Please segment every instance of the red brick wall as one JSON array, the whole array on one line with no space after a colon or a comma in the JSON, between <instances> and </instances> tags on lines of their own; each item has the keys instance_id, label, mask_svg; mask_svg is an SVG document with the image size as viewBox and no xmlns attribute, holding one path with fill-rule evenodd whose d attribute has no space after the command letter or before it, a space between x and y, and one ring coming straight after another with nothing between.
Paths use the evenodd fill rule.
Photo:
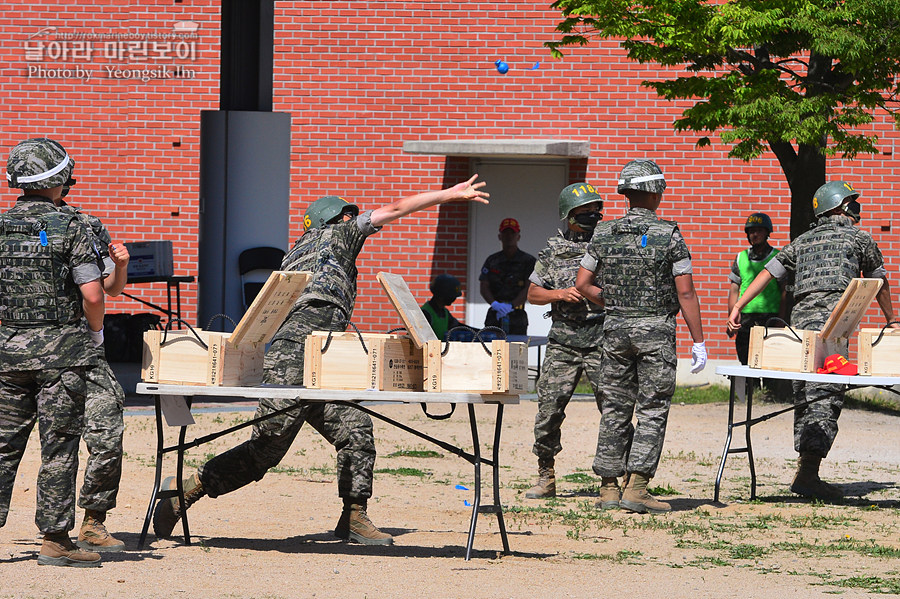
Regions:
<instances>
[{"instance_id":1,"label":"red brick wall","mask_svg":"<svg viewBox=\"0 0 900 599\"><path fill-rule=\"evenodd\" d=\"M696 136L673 132L671 124L686 104L667 104L639 86L640 80L659 76L656 66L630 64L613 42L571 50L564 61L551 60L541 43L553 37L558 16L543 2L468 2L458 3L360 2L276 2L274 109L293 114L291 238L298 236L306 204L323 194L338 193L370 209L413 193L462 181L468 169L465 159L403 154L402 142L454 138L571 138L591 141L591 158L571 164L572 180L583 176L603 190L609 219L624 213L623 197L614 194L614 181L623 162L636 157L655 157L670 180L661 216L678 220L692 251L712 358L732 358L732 344L724 336L726 273L734 254L747 244L741 228L747 214L761 209L771 215L777 228L772 242L779 247L788 241L788 189L775 159L769 154L748 164L727 159L727 149L714 138L712 148L695 149ZM129 10L110 0L88 4L65 1L52 8L23 8L21 3L3 2L0 94L0 145L6 150L22 137L43 134L59 138L76 156L79 184L72 200L102 217L119 240L171 238L176 245L176 274L196 274L198 193L199 110L218 108L218 2L146 2ZM194 78L147 82L101 79L88 82L27 78L24 39L46 25L65 31L164 33L179 19L200 22L194 60L180 62L194 71ZM463 206L443 206L397 222L369 240L360 263L360 293L354 320L365 329L381 331L399 324L373 277L375 272L386 268L405 275L417 297L428 298L427 284L432 275L447 271L462 280L466 295L477 294L477 282L465 281L467 209ZM861 157L851 163L835 158L829 164L830 178L847 178L863 191L863 226L876 237L892 274L900 267L900 248L893 222L900 178L892 151L900 135L881 114L875 126L886 154ZM193 319L196 285L188 285L184 297ZM114 312L143 309L128 300L112 303ZM510 73L501 76L493 66L499 58L510 64ZM679 335L683 350L690 339L683 325ZM132 291L156 298L149 286ZM95 56L93 69L112 62ZM869 324L878 323L876 308L870 310ZM462 317L461 301L453 310Z\"/></svg>"}]
</instances>

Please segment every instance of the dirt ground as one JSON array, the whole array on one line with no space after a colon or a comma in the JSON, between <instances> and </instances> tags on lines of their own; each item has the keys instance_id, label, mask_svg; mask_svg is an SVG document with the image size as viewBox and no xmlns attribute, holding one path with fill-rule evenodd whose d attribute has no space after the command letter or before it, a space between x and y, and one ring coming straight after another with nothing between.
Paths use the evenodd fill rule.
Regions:
<instances>
[{"instance_id":1,"label":"dirt ground","mask_svg":"<svg viewBox=\"0 0 900 599\"><path fill-rule=\"evenodd\" d=\"M488 598L633 596L701 599L708 597L774 598L900 594L900 449L897 416L854 410L844 412L836 446L823 466L823 475L853 496L842 505L810 504L787 491L796 457L791 448L790 414L753 427L760 500L750 502L748 461L743 454L728 458L720 503L713 503L714 483L726 431L727 405L673 406L662 462L652 486L661 488L675 509L669 515L653 516L597 511L593 506L600 481L590 471L599 416L593 401L582 398L571 403L563 430L564 449L557 462L560 496L550 501L524 499L524 492L533 482L537 463L531 452L534 400L506 408L501 453L501 494L512 553L504 556L495 515L480 515L472 560L463 560L473 492L472 466L401 430L376 422L378 453L375 493L369 512L375 523L396 537L393 547L366 547L333 540L331 532L339 514L332 448L305 427L282 465L257 483L215 500L204 498L189 511L194 544L152 537L143 552L136 549L152 483L155 440L153 421L146 408L129 408L126 418L126 462L118 505L107 524L128 546L128 552L106 555L101 569L37 567L39 544L33 522L36 472L39 464L38 439L33 436L17 478L8 524L0 532L0 597L321 597L469 597ZM380 406L381 412L465 448L472 445L464 408L447 421L426 421L418 406ZM190 433L197 436L251 417L251 411L203 409ZM246 438L246 429L189 452L192 465ZM479 408L482 439L490 439L489 408ZM174 474L174 460L167 459L167 474Z\"/></svg>"}]
</instances>

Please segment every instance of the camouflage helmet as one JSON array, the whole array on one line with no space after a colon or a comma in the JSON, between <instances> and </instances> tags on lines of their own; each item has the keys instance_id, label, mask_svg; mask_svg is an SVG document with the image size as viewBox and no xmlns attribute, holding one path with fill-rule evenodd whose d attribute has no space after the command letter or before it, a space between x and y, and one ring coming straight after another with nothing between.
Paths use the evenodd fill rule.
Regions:
<instances>
[{"instance_id":1,"label":"camouflage helmet","mask_svg":"<svg viewBox=\"0 0 900 599\"><path fill-rule=\"evenodd\" d=\"M27 190L49 189L62 185L73 185L74 181L71 177L75 162L67 153L61 144L53 140L45 138L32 138L19 143L10 152L7 162L6 175L9 187Z\"/></svg>"},{"instance_id":2,"label":"camouflage helmet","mask_svg":"<svg viewBox=\"0 0 900 599\"><path fill-rule=\"evenodd\" d=\"M345 212L349 212L354 216L359 215L359 208L338 196L326 196L316 200L310 205L305 214L303 222L304 226L304 231L314 228L320 228Z\"/></svg>"},{"instance_id":3,"label":"camouflage helmet","mask_svg":"<svg viewBox=\"0 0 900 599\"><path fill-rule=\"evenodd\" d=\"M861 195L849 183L842 181L834 181L825 184L818 188L814 195L812 202L815 216L819 217L832 210L840 206L846 201L857 199Z\"/></svg>"},{"instance_id":4,"label":"camouflage helmet","mask_svg":"<svg viewBox=\"0 0 900 599\"><path fill-rule=\"evenodd\" d=\"M653 160L633 160L627 163L622 170L618 178L617 193L623 193L627 190L634 190L655 193L663 193L666 188L666 184L664 176L658 165Z\"/></svg>"},{"instance_id":5,"label":"camouflage helmet","mask_svg":"<svg viewBox=\"0 0 900 599\"><path fill-rule=\"evenodd\" d=\"M744 228L746 234L750 228L757 227L763 228L767 230L770 235L773 231L773 225L769 216L765 213L757 212L748 216Z\"/></svg>"},{"instance_id":6,"label":"camouflage helmet","mask_svg":"<svg viewBox=\"0 0 900 599\"><path fill-rule=\"evenodd\" d=\"M560 192L559 201L559 209L560 219L566 219L569 214L573 209L586 204L594 202L599 202L602 209L603 199L592 185L586 182L580 182L569 185Z\"/></svg>"},{"instance_id":7,"label":"camouflage helmet","mask_svg":"<svg viewBox=\"0 0 900 599\"><path fill-rule=\"evenodd\" d=\"M430 286L430 290L433 295L441 299L446 303L450 303L461 296L461 282L455 277L448 274L442 274L435 277Z\"/></svg>"}]
</instances>

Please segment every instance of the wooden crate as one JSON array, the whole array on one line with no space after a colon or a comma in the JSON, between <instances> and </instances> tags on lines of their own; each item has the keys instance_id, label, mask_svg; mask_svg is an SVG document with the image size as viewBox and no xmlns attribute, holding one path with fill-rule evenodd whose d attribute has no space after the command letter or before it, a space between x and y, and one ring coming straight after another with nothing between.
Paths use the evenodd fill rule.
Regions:
<instances>
[{"instance_id":1,"label":"wooden crate","mask_svg":"<svg viewBox=\"0 0 900 599\"><path fill-rule=\"evenodd\" d=\"M431 392L460 392L490 394L520 394L527 392L528 374L528 361L527 344L500 340L494 340L484 345L478 342L455 342L445 343L438 340L431 340L426 343L425 368L425 390ZM441 355L446 347L448 353ZM485 350L485 345L490 352Z\"/></svg>"},{"instance_id":2,"label":"wooden crate","mask_svg":"<svg viewBox=\"0 0 900 599\"><path fill-rule=\"evenodd\" d=\"M260 384L262 378L265 344L269 342L310 279L311 273L277 271L272 273L247 311L232 333L209 332L198 329L188 330L146 331L143 340L142 381L171 384L223 386L250 386Z\"/></svg>"},{"instance_id":3,"label":"wooden crate","mask_svg":"<svg viewBox=\"0 0 900 599\"><path fill-rule=\"evenodd\" d=\"M860 331L858 339L857 356L859 375L874 376L900 376L900 329L885 329L882 335L882 328L865 328Z\"/></svg>"},{"instance_id":4,"label":"wooden crate","mask_svg":"<svg viewBox=\"0 0 900 599\"><path fill-rule=\"evenodd\" d=\"M194 329L195 330L146 331L144 335L144 347L142 377L144 381L171 384L225 386L250 386L259 384L262 380L264 347L248 345L238 346L229 343L230 333L219 333Z\"/></svg>"},{"instance_id":5,"label":"wooden crate","mask_svg":"<svg viewBox=\"0 0 900 599\"><path fill-rule=\"evenodd\" d=\"M365 350L356 332L332 333L328 343L328 332L314 332L306 338L304 360L304 386L308 388L347 390L423 391L423 350L416 349L410 338L396 335L380 334L362 334Z\"/></svg>"},{"instance_id":6,"label":"wooden crate","mask_svg":"<svg viewBox=\"0 0 900 599\"><path fill-rule=\"evenodd\" d=\"M821 331L793 329L794 333L789 329L753 327L751 331L748 358L748 365L753 368L795 372L814 372L823 366L826 357L835 353L842 353L846 347L850 336L855 330L883 284L881 279L856 278L851 281Z\"/></svg>"}]
</instances>

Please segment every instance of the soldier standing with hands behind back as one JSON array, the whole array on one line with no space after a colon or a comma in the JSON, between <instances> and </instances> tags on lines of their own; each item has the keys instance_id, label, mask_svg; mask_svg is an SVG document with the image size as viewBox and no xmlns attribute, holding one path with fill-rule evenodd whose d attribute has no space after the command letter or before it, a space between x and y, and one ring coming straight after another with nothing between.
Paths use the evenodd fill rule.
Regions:
<instances>
[{"instance_id":1,"label":"soldier standing with hands behind back","mask_svg":"<svg viewBox=\"0 0 900 599\"><path fill-rule=\"evenodd\" d=\"M699 372L705 365L707 356L704 341L699 303L692 280L691 255L676 223L659 219L656 215L666 184L663 173L654 161L634 159L625 165L619 177L617 192L627 196L630 208L623 218L598 224L578 273L576 287L585 297L607 308L602 347L603 396L598 448L593 469L602 479L601 501L611 502L618 493L617 477L626 475L626 484L619 503L621 508L640 513L668 512L671 506L654 498L647 490L648 483L655 474L661 454L671 400L674 393L677 360L675 315L681 310L693 340L691 372ZM638 420L632 434L632 418L635 414Z\"/></svg>"},{"instance_id":2,"label":"soldier standing with hands behind back","mask_svg":"<svg viewBox=\"0 0 900 599\"><path fill-rule=\"evenodd\" d=\"M96 364L96 358L87 348L103 344L104 297L91 232L75 215L57 209L64 185L70 185L75 162L60 144L44 137L21 141L9 154L6 172L9 186L23 190L14 207L0 217L0 350L0 527L6 523L16 472L35 422L39 423L42 464L38 475L36 524L44 537L37 564L63 566L99 566L101 555L77 548L67 533L74 528L78 447L83 429L87 368Z\"/></svg>"},{"instance_id":3,"label":"soldier standing with hands behind back","mask_svg":"<svg viewBox=\"0 0 900 599\"><path fill-rule=\"evenodd\" d=\"M604 312L602 307L585 299L574 286L580 263L596 226L602 217L603 200L592 185L582 181L565 187L559 195L559 217L566 221L566 230L548 240L548 245L540 252L530 279L528 301L535 305L551 304L550 313L552 320L540 378L537 383L539 405L534 428L535 441L533 451L538 458L538 483L526 492L526 498L541 498L556 497L555 456L562 450L560 429L565 416L565 410L583 373L587 373L599 410L601 395L601 364L599 346L603 331ZM618 507L618 495L614 504L605 507Z\"/></svg>"}]
</instances>

